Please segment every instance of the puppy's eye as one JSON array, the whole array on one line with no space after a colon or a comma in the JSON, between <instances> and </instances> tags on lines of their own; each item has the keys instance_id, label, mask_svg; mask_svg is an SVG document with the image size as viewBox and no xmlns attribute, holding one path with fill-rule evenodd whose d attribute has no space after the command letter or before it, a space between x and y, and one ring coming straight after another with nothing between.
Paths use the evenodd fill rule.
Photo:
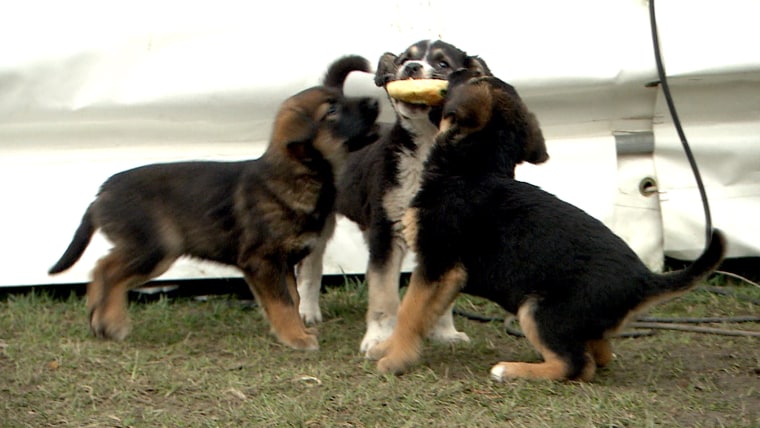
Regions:
<instances>
[{"instance_id":1,"label":"puppy's eye","mask_svg":"<svg viewBox=\"0 0 760 428\"><path fill-rule=\"evenodd\" d=\"M324 117L328 118L337 114L339 109L337 103L333 101L332 100L329 104Z\"/></svg>"},{"instance_id":2,"label":"puppy's eye","mask_svg":"<svg viewBox=\"0 0 760 428\"><path fill-rule=\"evenodd\" d=\"M450 66L448 62L444 61L440 61L438 64L439 68L444 69L448 69Z\"/></svg>"}]
</instances>

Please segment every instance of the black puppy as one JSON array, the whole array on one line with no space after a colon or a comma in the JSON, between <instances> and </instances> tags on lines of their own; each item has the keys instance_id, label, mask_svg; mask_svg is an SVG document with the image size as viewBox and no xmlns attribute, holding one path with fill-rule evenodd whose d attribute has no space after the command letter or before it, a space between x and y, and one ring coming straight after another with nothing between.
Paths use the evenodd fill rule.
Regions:
<instances>
[{"instance_id":1,"label":"black puppy","mask_svg":"<svg viewBox=\"0 0 760 428\"><path fill-rule=\"evenodd\" d=\"M369 71L369 63L363 58L354 56L340 59L331 65L324 80L324 85L304 90L283 102L276 117L269 146L259 159L240 162L186 162L148 165L116 174L103 184L97 197L86 211L71 243L62 257L50 270L51 275L66 270L80 258L96 229L100 228L114 245L110 253L98 261L87 289L87 299L91 329L96 336L121 340L128 334L129 324L126 309L126 295L128 290L162 274L181 256L186 255L236 266L241 269L251 290L263 308L277 337L284 343L296 349L318 349L317 337L306 329L297 309L299 302L293 266L310 252L327 224L333 223L336 193L335 178L343 169L349 151L359 149L377 138L375 123L379 111L378 100L370 98L345 98L342 92L343 80L353 70Z\"/></svg>"},{"instance_id":2,"label":"black puppy","mask_svg":"<svg viewBox=\"0 0 760 428\"><path fill-rule=\"evenodd\" d=\"M402 262L407 251L407 246L402 237L400 220L419 187L423 165L433 145L441 115L441 108L407 103L389 98L397 117L395 123L383 128L378 142L349 156L346 172L338 182L338 212L358 224L369 247L369 259L367 274L369 292L367 318L367 329L360 348L364 352L390 335L395 324L399 301L399 280ZM413 78L440 79L445 80L453 70L466 69L476 74L491 75L490 70L482 58L470 55L452 45L442 41L423 40L412 45L399 55L387 53L380 58L375 77L375 85L383 87L390 81ZM323 246L319 246L301 265L298 278L301 297L301 312L307 322L316 322L322 320L318 304ZM430 333L431 337L443 341L467 341L466 334L456 331L450 311L444 313ZM535 153L524 159L535 164L548 159L543 143Z\"/></svg>"},{"instance_id":3,"label":"black puppy","mask_svg":"<svg viewBox=\"0 0 760 428\"><path fill-rule=\"evenodd\" d=\"M378 367L381 372L401 373L418 360L423 336L460 291L492 300L516 315L528 340L544 358L542 363L501 362L491 369L491 378L501 381L510 378L575 379L587 381L593 378L596 367L606 365L613 358L608 338L640 309L685 292L697 281L710 273L721 262L725 247L724 235L715 229L706 251L687 269L662 275L651 273L624 242L599 221L579 209L530 184L514 180L511 171L526 139L532 139L534 119L511 86L493 77L469 78L469 72L453 74L437 143L427 161L421 187L404 219L406 240L417 253L417 262L408 291L400 306L397 325L390 339L370 350L370 357L379 358Z\"/></svg>"}]
</instances>

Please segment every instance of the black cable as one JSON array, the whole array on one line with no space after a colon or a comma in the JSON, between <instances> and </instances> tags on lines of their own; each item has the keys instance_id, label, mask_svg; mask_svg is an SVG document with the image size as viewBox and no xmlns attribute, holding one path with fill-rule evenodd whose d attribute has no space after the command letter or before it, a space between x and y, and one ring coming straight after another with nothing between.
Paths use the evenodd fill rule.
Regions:
<instances>
[{"instance_id":1,"label":"black cable","mask_svg":"<svg viewBox=\"0 0 760 428\"><path fill-rule=\"evenodd\" d=\"M656 19L654 0L649 0L649 11L652 39L658 76L671 117L696 181L704 211L705 220L706 246L710 243L712 232L712 221L709 203L699 169L686 137L671 94L660 50ZM682 319L676 318L663 321L664 323L681 322L691 323L710 322L757 322L757 317L747 317L740 320L729 318L701 319ZM455 308L454 313L469 319L481 322L503 321L504 319L500 317L485 316ZM521 335L519 330L512 328L507 321L505 328L508 333L517 336ZM710 289L714 293L729 294L720 290Z\"/></svg>"},{"instance_id":2,"label":"black cable","mask_svg":"<svg viewBox=\"0 0 760 428\"><path fill-rule=\"evenodd\" d=\"M694 175L703 205L705 218L706 238L706 245L709 244L712 232L712 220L708 201L706 193L698 167L691 150L682 127L670 90L662 59L659 43L656 20L654 0L649 0L649 12L652 37L655 59L657 67L658 76L670 114L684 150L689 162Z\"/></svg>"}]
</instances>

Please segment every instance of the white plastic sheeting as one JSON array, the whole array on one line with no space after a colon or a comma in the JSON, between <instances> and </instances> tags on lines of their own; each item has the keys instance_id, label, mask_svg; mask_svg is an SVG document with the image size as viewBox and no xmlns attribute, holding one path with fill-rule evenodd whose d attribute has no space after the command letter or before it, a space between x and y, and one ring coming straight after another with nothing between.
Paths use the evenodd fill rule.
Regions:
<instances>
[{"instance_id":1,"label":"white plastic sheeting","mask_svg":"<svg viewBox=\"0 0 760 428\"><path fill-rule=\"evenodd\" d=\"M0 155L0 286L87 281L95 260L108 250L108 243L98 235L77 266L52 278L45 271L64 251L83 212L104 179L120 170L148 163L195 159L234 160L258 157L264 149L277 105L292 93L318 83L330 61L345 54L360 54L374 62L385 51L399 52L418 39L440 38L483 57L496 75L514 84L543 126L552 159L544 165L519 167L518 178L536 183L603 220L628 241L652 268L661 265L663 253L689 259L703 246L703 216L695 186L658 88L646 84L657 80L645 0L607 0L508 2L473 1L467 2L394 1L382 3L354 1L270 2L264 7L254 2L19 2L5 7L0 19ZM657 9L663 53L677 107L708 187L715 225L729 233L731 256L760 256L760 230L754 225L760 203L760 56L754 46L760 38L760 1L659 0ZM361 236L351 223L342 221L326 257L326 273L364 272L367 254ZM615 135L654 131L655 155L616 155ZM163 278L188 278L238 275L236 270L182 259ZM347 85L348 93L385 95L372 84L371 74L353 73ZM638 184L648 176L656 179L660 195L641 195ZM392 117L387 103L382 117Z\"/></svg>"}]
</instances>

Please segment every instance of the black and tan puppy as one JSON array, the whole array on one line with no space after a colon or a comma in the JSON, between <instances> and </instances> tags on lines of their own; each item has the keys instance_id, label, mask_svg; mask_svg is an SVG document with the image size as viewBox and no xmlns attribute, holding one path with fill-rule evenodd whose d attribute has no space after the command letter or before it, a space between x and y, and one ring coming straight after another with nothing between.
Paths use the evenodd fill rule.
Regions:
<instances>
[{"instance_id":1,"label":"black and tan puppy","mask_svg":"<svg viewBox=\"0 0 760 428\"><path fill-rule=\"evenodd\" d=\"M654 303L687 291L694 283L710 273L721 262L726 243L721 232L715 230L706 251L687 269L662 275L650 272L633 251L607 227L581 210L532 185L513 179L511 169L524 144L537 132L537 123L511 86L493 77L469 78L468 73L453 74L439 135L426 164L421 188L404 217L405 236L417 255L417 265L399 310L398 323L391 337L371 350L370 357L377 358L380 372L402 373L418 360L423 336L460 291L488 298L516 315L527 338L544 359L541 363L500 362L491 369L492 379L522 378L591 380L597 367L607 364L612 359L609 337L637 312Z\"/></svg>"},{"instance_id":2,"label":"black and tan puppy","mask_svg":"<svg viewBox=\"0 0 760 428\"><path fill-rule=\"evenodd\" d=\"M79 259L98 227L114 245L110 253L98 261L87 289L87 299L91 329L96 336L121 340L128 334L129 324L126 309L126 295L128 290L162 274L181 256L185 255L237 266L242 272L257 301L261 304L276 336L292 348L311 350L319 348L316 336L306 329L298 311L298 298L293 266L307 255L334 214L336 176L342 170L349 151L360 148L376 139L375 122L379 112L378 100L370 98L345 98L342 92L343 79L353 70L369 71L369 63L361 57L345 57L331 64L323 85L305 90L283 102L276 117L270 142L264 154L259 159L240 162L186 162L148 165L116 174L103 184L97 197L86 211L70 245L61 258L50 270L51 275L66 270Z\"/></svg>"}]
</instances>

